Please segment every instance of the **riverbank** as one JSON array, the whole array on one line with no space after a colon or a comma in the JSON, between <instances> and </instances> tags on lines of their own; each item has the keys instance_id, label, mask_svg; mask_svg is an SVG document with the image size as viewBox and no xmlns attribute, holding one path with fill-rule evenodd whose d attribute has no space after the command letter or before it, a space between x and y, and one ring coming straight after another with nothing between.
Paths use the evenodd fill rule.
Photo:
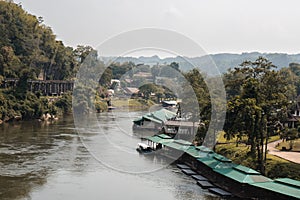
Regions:
<instances>
[{"instance_id":1,"label":"riverbank","mask_svg":"<svg viewBox=\"0 0 300 200\"><path fill-rule=\"evenodd\" d=\"M2 123L14 121L18 121L25 120L23 121L34 120L43 120L41 121L56 120L60 116L67 113L70 113L72 109L72 93L66 93L61 96L54 96L56 97L48 96L40 96L39 94L35 94L31 92L26 92L22 95L17 93L13 90L7 89L3 90L3 88L0 92L0 119Z\"/></svg>"},{"instance_id":2,"label":"riverbank","mask_svg":"<svg viewBox=\"0 0 300 200\"><path fill-rule=\"evenodd\" d=\"M112 99L112 106L123 109L127 108L131 111L135 111L148 109L149 108L154 105L156 103L151 100L142 99L140 98L136 99L114 98L116 99Z\"/></svg>"},{"instance_id":3,"label":"riverbank","mask_svg":"<svg viewBox=\"0 0 300 200\"><path fill-rule=\"evenodd\" d=\"M300 164L298 164L276 156L269 153L267 154L266 169L266 176L273 179L276 178L284 177L293 179L300 180ZM251 156L250 157L248 153L250 148L248 145L244 144L240 144L236 147L236 143L232 141L228 141L228 143L218 144L216 147L216 153L218 153L230 159L234 162L254 169L256 168L255 163L256 163Z\"/></svg>"}]
</instances>

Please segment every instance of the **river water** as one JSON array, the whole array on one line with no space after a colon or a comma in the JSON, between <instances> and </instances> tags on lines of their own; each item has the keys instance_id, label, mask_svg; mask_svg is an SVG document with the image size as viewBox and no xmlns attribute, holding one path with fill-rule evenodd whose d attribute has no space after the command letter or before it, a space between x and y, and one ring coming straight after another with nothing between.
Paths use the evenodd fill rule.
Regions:
<instances>
[{"instance_id":1,"label":"river water","mask_svg":"<svg viewBox=\"0 0 300 200\"><path fill-rule=\"evenodd\" d=\"M150 200L158 199L169 200L221 199L196 185L196 181L185 175L174 165L168 165L168 161L163 158L156 158L139 155L135 150L136 144L141 141L138 136L131 131L132 119L143 114L143 112L128 112L117 111L110 113L103 113L97 114L97 121L92 128L78 132L71 115L52 123L34 121L26 122L18 122L0 125L0 200L26 199L37 200L79 200L86 199L91 200L95 199L112 200L133 200L137 199Z\"/></svg>"}]
</instances>

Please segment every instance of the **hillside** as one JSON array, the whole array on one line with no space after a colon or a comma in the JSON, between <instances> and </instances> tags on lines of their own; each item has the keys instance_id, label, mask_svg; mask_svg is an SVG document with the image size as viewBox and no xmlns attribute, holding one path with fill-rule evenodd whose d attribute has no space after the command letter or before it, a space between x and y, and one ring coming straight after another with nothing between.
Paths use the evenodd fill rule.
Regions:
<instances>
[{"instance_id":1,"label":"hillside","mask_svg":"<svg viewBox=\"0 0 300 200\"><path fill-rule=\"evenodd\" d=\"M29 70L32 78L37 78L40 73L43 72L45 79L65 80L74 77L77 63L73 55L73 48L64 46L63 42L56 40L56 37L50 28L43 23L43 18L32 15L23 10L21 6L13 3L9 3L4 1L0 1L0 31L1 35L0 40L0 76L7 78L19 78L23 70Z\"/></svg>"},{"instance_id":2,"label":"hillside","mask_svg":"<svg viewBox=\"0 0 300 200\"><path fill-rule=\"evenodd\" d=\"M300 63L300 54L296 54L292 55L281 53L266 53L253 52L249 53L235 54L226 53L216 54L190 58L186 57L170 57L161 59L157 56L147 57L138 57L140 58L132 57L118 57L120 58L112 57L107 57L101 58L106 62L114 60L121 63L124 62L132 62L136 64L142 63L151 65L160 64L169 64L172 62L178 62L182 71L188 71L194 67L192 66L201 66L202 69L208 70L214 67L209 58L213 60L216 65L221 73L225 72L230 68L237 66L247 59L252 61L256 59L260 56L262 56L273 62L274 65L280 69L284 67L288 67L290 63Z\"/></svg>"}]
</instances>

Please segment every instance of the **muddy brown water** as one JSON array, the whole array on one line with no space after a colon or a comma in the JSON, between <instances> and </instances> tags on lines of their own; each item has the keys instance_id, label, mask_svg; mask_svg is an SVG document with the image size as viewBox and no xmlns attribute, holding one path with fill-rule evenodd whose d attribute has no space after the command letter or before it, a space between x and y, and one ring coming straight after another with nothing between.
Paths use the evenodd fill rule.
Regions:
<instances>
[{"instance_id":1,"label":"muddy brown water","mask_svg":"<svg viewBox=\"0 0 300 200\"><path fill-rule=\"evenodd\" d=\"M50 123L32 121L0 124L0 200L26 199L37 200L79 200L86 199L91 200L95 199L112 200L133 200L137 199L150 200L158 199L169 200L220 199L220 198L200 188L192 178L183 174L175 165L170 165L150 173L143 173L133 174L114 170L110 165L117 165L118 170L122 165L118 166L118 158L110 142L102 142L95 152L100 151L102 156L99 161L98 156L92 156L90 152L94 150L95 142L104 135L111 135L116 142L120 141L127 148L128 156L122 154L121 160L127 165L134 157L134 162L139 162L137 166L146 168L159 160L139 155L132 144L140 141L139 137L131 132L132 119L139 116L145 112L130 112L116 111L112 113L103 113L97 114L97 123L101 128L93 128L93 134L84 135L85 139L77 132L72 116L67 116L57 121ZM121 124L127 134L121 133L117 124ZM163 158L159 158L160 164L166 162ZM100 162L103 157L105 162ZM81 130L81 134L86 131Z\"/></svg>"}]
</instances>

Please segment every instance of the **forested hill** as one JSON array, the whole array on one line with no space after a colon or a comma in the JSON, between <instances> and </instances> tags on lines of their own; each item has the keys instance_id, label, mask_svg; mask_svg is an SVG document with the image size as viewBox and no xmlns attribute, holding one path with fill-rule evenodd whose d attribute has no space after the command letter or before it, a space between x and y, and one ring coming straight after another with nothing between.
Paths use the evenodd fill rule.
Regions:
<instances>
[{"instance_id":1,"label":"forested hill","mask_svg":"<svg viewBox=\"0 0 300 200\"><path fill-rule=\"evenodd\" d=\"M4 1L0 1L0 35L1 33L0 42L0 75L6 78L18 78L26 69L32 78L36 78L42 71L46 79L57 79L55 80L71 79L74 75L77 65L78 65L72 48L64 46L62 42L57 40L51 28L43 24L43 19L32 15L23 10L21 6L13 3L9 3Z\"/></svg>"},{"instance_id":2,"label":"forested hill","mask_svg":"<svg viewBox=\"0 0 300 200\"><path fill-rule=\"evenodd\" d=\"M281 53L267 53L251 52L253 53L232 54L227 53L210 55L213 60L219 69L222 73L226 72L229 68L233 68L237 66L246 60L254 61L255 60L259 57L261 56L266 58L269 60L276 66L280 69L284 67L288 67L290 63L299 63L300 61L300 54L296 54L292 55ZM206 61L205 57L198 57L196 58L192 58L193 62L199 64L197 65L202 65ZM207 66L209 70L209 68L211 66Z\"/></svg>"},{"instance_id":3,"label":"forested hill","mask_svg":"<svg viewBox=\"0 0 300 200\"><path fill-rule=\"evenodd\" d=\"M202 70L203 68L208 70L214 67L210 61L209 56L213 60L221 73L225 73L229 68L233 68L237 66L246 60L254 61L260 56L264 57L273 62L274 65L280 69L284 67L288 67L290 63L300 63L300 54L296 54L292 55L281 53L265 53L253 52L251 53L233 54L227 53L208 55L200 57L189 58L185 57L184 58L178 57L173 58L171 57L162 59L157 56L147 57L141 57L137 58L133 57L126 57L118 58L117 61L122 62L130 61L136 64L140 64L141 63L153 65L157 64L169 64L173 62L179 63L180 69L183 71L188 71L196 66L200 66ZM104 60L112 60L117 58L109 57L104 58ZM189 64L193 62L193 65Z\"/></svg>"}]
</instances>

